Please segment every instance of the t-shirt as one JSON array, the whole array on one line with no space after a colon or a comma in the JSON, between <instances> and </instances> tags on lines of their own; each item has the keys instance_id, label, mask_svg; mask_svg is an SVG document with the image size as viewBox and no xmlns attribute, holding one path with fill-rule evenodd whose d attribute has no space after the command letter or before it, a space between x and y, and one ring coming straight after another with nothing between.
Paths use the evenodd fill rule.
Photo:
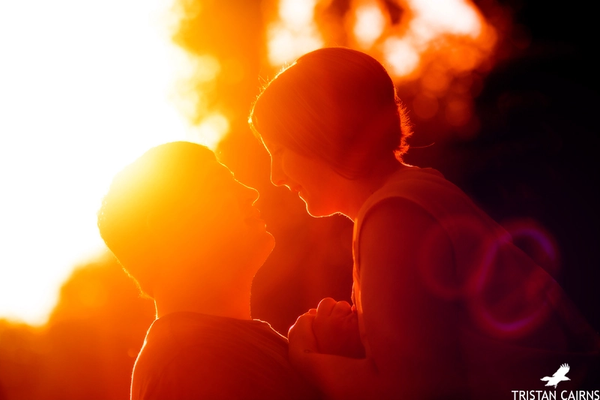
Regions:
<instances>
[{"instance_id":1,"label":"t-shirt","mask_svg":"<svg viewBox=\"0 0 600 400\"><path fill-rule=\"evenodd\" d=\"M461 190L443 177L439 172L429 168L406 167L395 173L380 189L370 196L360 210L354 226L354 298L360 318L361 312L361 265L358 245L364 220L377 205L391 198L399 198L410 201L426 212L441 226L452 247L455 264L451 274L437 270L446 267L424 263L419 273L432 295L459 304L460 316L456 323L467 384L473 398L512 398L512 390L543 390L545 383L540 378L551 375L563 364L570 364L572 383L561 385L565 388L572 387L590 375L590 366L597 366L600 352L599 336L587 323L554 279L513 243L511 235L485 213ZM431 243L424 243L420 251L424 260L435 250L435 238L431 238Z\"/></svg>"},{"instance_id":2,"label":"t-shirt","mask_svg":"<svg viewBox=\"0 0 600 400\"><path fill-rule=\"evenodd\" d=\"M206 399L314 399L318 397L314 389L302 380L289 364L287 339L276 332L268 323L257 320L243 320L185 312L167 314L154 321L147 334L145 342L134 366L131 391L131 400Z\"/></svg>"}]
</instances>

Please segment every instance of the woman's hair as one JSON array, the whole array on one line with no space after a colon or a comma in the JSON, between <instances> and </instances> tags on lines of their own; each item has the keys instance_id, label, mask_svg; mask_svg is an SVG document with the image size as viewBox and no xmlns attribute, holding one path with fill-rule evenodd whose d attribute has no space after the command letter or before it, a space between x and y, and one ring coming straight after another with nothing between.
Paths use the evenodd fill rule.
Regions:
<instances>
[{"instance_id":1,"label":"woman's hair","mask_svg":"<svg viewBox=\"0 0 600 400\"><path fill-rule=\"evenodd\" d=\"M149 150L115 176L98 212L98 227L103 240L144 293L153 297L153 283L160 267L153 251L157 246L166 246L169 241L186 239L166 237L181 230L177 224L186 218L185 214L198 212L197 205L201 196L207 196L207 187L211 181L215 166L219 165L213 152L203 146L188 142L172 142L155 147ZM171 229L153 229L158 226Z\"/></svg>"},{"instance_id":2,"label":"woman's hair","mask_svg":"<svg viewBox=\"0 0 600 400\"><path fill-rule=\"evenodd\" d=\"M249 123L256 136L281 145L306 156L320 158L340 174L349 178L355 178L367 175L378 160L394 155L399 161L408 148L405 140L411 133L410 124L398 97L391 77L379 62L367 54L346 48L334 47L320 49L303 55L293 64L278 74L264 89L257 99L250 115Z\"/></svg>"}]
</instances>

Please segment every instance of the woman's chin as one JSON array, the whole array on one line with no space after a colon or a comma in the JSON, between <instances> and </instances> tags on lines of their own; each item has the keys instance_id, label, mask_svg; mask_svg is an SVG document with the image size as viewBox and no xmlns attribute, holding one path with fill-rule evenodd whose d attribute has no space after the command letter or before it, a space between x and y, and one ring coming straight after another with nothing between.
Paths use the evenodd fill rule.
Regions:
<instances>
[{"instance_id":1,"label":"woman's chin","mask_svg":"<svg viewBox=\"0 0 600 400\"><path fill-rule=\"evenodd\" d=\"M305 200L306 206L306 210L308 214L312 217L317 218L328 217L336 214L340 211L327 209L324 208L312 207Z\"/></svg>"}]
</instances>

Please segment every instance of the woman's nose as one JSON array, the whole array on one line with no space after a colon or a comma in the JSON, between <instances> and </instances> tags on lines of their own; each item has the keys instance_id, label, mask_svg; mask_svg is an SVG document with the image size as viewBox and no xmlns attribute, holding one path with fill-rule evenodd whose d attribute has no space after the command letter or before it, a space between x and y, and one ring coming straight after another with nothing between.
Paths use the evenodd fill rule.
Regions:
<instances>
[{"instance_id":1,"label":"woman's nose","mask_svg":"<svg viewBox=\"0 0 600 400\"><path fill-rule=\"evenodd\" d=\"M286 182L286 177L281 167L281 165L280 161L273 157L271 157L271 176L270 176L272 184L276 186L283 186Z\"/></svg>"}]
</instances>

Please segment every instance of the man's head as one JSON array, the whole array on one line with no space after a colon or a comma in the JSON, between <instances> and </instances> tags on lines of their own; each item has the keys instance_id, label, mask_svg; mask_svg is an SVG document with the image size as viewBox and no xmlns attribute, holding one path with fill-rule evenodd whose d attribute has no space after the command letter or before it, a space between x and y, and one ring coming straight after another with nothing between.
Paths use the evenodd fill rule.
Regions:
<instances>
[{"instance_id":1,"label":"man's head","mask_svg":"<svg viewBox=\"0 0 600 400\"><path fill-rule=\"evenodd\" d=\"M259 196L256 190L243 185L235 179L229 170L217 161L213 152L202 146L188 142L174 142L161 145L151 149L116 175L98 213L98 224L102 238L130 275L134 278L145 293L152 296L157 282L178 275L190 280L221 276L220 283L241 273L251 277L264 261L272 249L274 242L253 204Z\"/></svg>"}]
</instances>

